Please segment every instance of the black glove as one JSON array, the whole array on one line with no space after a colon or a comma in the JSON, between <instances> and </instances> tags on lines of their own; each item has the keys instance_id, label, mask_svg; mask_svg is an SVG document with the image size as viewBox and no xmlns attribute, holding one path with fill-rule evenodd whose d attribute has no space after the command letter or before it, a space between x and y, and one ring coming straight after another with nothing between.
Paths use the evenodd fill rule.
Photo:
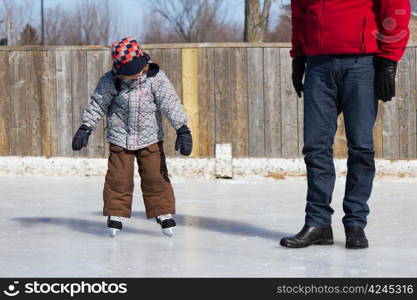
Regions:
<instances>
[{"instance_id":1,"label":"black glove","mask_svg":"<svg viewBox=\"0 0 417 300\"><path fill-rule=\"evenodd\" d=\"M294 88L298 96L298 97L302 97L301 91L302 92L303 90L303 84L302 82L305 70L305 66L306 58L305 56L297 56L299 57L294 57L292 61L292 80Z\"/></svg>"},{"instance_id":2,"label":"black glove","mask_svg":"<svg viewBox=\"0 0 417 300\"><path fill-rule=\"evenodd\" d=\"M378 57L376 67L376 88L378 99L385 101L383 102L391 101L392 97L395 97L395 80L397 69L397 62L384 58Z\"/></svg>"},{"instance_id":3,"label":"black glove","mask_svg":"<svg viewBox=\"0 0 417 300\"><path fill-rule=\"evenodd\" d=\"M72 149L75 151L79 150L83 147L87 146L88 142L88 139L92 131L93 130L89 127L83 124L77 131L73 139L72 144Z\"/></svg>"},{"instance_id":4,"label":"black glove","mask_svg":"<svg viewBox=\"0 0 417 300\"><path fill-rule=\"evenodd\" d=\"M187 125L184 125L175 132L177 132L177 136L175 145L175 149L177 152L180 148L180 153L183 155L188 156L191 154L192 150L192 138L191 133Z\"/></svg>"}]
</instances>

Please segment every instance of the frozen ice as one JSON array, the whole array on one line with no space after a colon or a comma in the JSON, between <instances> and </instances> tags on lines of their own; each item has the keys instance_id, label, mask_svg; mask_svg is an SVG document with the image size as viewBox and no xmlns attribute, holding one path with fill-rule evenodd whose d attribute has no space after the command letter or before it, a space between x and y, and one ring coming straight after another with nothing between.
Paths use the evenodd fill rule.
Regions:
<instances>
[{"instance_id":1,"label":"frozen ice","mask_svg":"<svg viewBox=\"0 0 417 300\"><path fill-rule=\"evenodd\" d=\"M334 246L314 246L303 249L287 249L279 246L280 237L298 232L303 224L306 186L305 178L258 180L194 180L172 178L177 202L176 226L173 238L164 236L155 220L146 220L140 189L139 178L135 179L133 218L124 221L124 229L114 238L110 238L105 228L106 218L101 214L104 177L48 177L2 176L0 180L0 222L2 230L0 236L0 277L374 277L417 277L417 203L415 194L417 181L413 179L378 178L375 183L373 195L369 202L371 211L367 233L371 248L363 250L348 250L344 248L345 238L341 221L344 177L338 178L334 194L333 207L336 212L333 218L335 241Z\"/></svg>"}]
</instances>

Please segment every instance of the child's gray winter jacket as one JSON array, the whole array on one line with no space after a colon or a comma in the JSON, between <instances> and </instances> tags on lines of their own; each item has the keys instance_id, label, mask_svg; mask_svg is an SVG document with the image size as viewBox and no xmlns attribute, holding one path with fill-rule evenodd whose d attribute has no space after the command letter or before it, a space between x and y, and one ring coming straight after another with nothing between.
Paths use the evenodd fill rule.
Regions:
<instances>
[{"instance_id":1,"label":"child's gray winter jacket","mask_svg":"<svg viewBox=\"0 0 417 300\"><path fill-rule=\"evenodd\" d=\"M107 115L107 131L106 138L109 142L129 150L135 150L144 148L163 139L164 134L162 124L161 111L164 112L172 126L177 129L188 122L185 112L178 96L173 86L164 72L160 70L152 76L146 74L141 76L136 80L122 80L118 93L113 77L112 72L108 72L100 79L94 92L92 93L90 102L83 112L82 123L92 128L93 130L97 128L100 120L104 115Z\"/></svg>"}]
</instances>

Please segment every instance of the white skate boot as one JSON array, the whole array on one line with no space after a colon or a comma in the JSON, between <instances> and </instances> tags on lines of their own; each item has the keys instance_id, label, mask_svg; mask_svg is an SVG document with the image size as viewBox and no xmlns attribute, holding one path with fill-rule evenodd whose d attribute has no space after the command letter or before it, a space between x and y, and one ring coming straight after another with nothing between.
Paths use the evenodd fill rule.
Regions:
<instances>
[{"instance_id":1,"label":"white skate boot","mask_svg":"<svg viewBox=\"0 0 417 300\"><path fill-rule=\"evenodd\" d=\"M114 216L109 216L107 222L107 226L111 237L115 237L118 231L122 230L122 217Z\"/></svg>"},{"instance_id":2,"label":"white skate boot","mask_svg":"<svg viewBox=\"0 0 417 300\"><path fill-rule=\"evenodd\" d=\"M164 235L168 236L172 236L173 234L173 227L177 226L176 225L176 223L171 214L164 214L166 215L161 215L156 217L156 221L161 225L161 230Z\"/></svg>"}]
</instances>

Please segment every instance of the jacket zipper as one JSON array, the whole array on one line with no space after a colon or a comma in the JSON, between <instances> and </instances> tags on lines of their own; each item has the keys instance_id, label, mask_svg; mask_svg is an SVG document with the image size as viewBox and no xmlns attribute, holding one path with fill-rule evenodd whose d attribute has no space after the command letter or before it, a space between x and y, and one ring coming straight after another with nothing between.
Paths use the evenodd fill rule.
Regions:
<instances>
[{"instance_id":1,"label":"jacket zipper","mask_svg":"<svg viewBox=\"0 0 417 300\"><path fill-rule=\"evenodd\" d=\"M323 47L323 36L322 38L323 32L323 13L325 4L325 0L321 0L321 9L319 21L320 23L319 30L319 40L320 48L322 51Z\"/></svg>"},{"instance_id":2,"label":"jacket zipper","mask_svg":"<svg viewBox=\"0 0 417 300\"><path fill-rule=\"evenodd\" d=\"M139 88L138 97L138 110L137 127L138 132L137 139L137 145L139 145L139 135L140 131L139 129L139 125L140 119L139 121L140 111L140 104L142 88L142 82L139 77L138 80L138 84Z\"/></svg>"},{"instance_id":3,"label":"jacket zipper","mask_svg":"<svg viewBox=\"0 0 417 300\"><path fill-rule=\"evenodd\" d=\"M364 53L366 52L365 34L367 19L366 21L366 17L364 17L362 28L362 32L361 47L361 52Z\"/></svg>"}]
</instances>

